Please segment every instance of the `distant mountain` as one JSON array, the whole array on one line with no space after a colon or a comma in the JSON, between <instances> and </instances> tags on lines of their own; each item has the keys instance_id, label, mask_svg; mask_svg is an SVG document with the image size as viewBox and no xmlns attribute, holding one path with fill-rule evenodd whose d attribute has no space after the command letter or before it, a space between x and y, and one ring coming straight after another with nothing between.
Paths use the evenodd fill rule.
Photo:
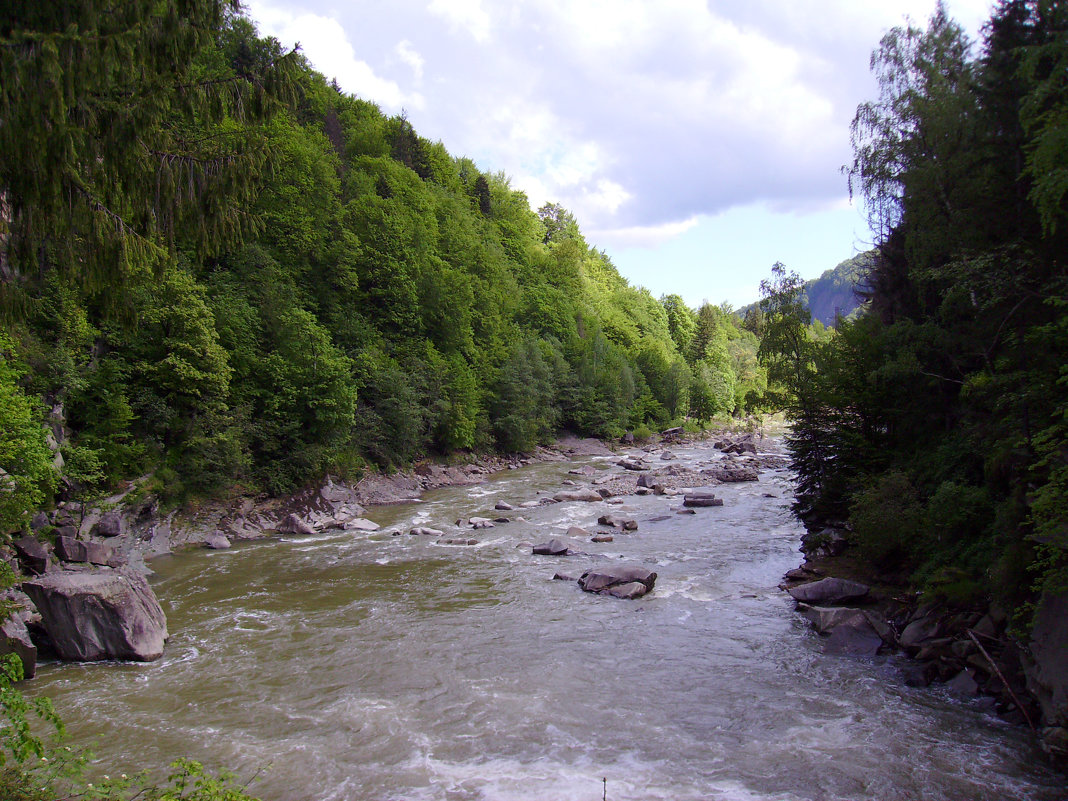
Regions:
<instances>
[{"instance_id":1,"label":"distant mountain","mask_svg":"<svg viewBox=\"0 0 1068 801\"><path fill-rule=\"evenodd\" d=\"M857 294L857 289L863 282L872 263L875 251L871 250L857 255L824 272L819 278L808 281L805 285L805 300L814 320L818 320L826 326L833 326L838 316L847 318L861 306L862 300ZM749 310L758 307L758 301L736 310L736 314L743 319Z\"/></svg>"},{"instance_id":2,"label":"distant mountain","mask_svg":"<svg viewBox=\"0 0 1068 801\"><path fill-rule=\"evenodd\" d=\"M820 320L825 326L833 326L838 316L847 317L861 305L862 299L857 296L857 288L863 281L872 264L875 251L871 250L839 263L835 268L826 271L818 278L807 282L805 291L809 309L814 320Z\"/></svg>"}]
</instances>

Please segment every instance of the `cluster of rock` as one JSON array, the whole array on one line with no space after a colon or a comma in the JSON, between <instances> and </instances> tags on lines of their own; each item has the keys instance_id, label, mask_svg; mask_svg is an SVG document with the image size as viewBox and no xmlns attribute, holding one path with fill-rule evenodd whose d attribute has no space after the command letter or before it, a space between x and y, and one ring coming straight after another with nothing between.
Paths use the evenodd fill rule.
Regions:
<instances>
[{"instance_id":1,"label":"cluster of rock","mask_svg":"<svg viewBox=\"0 0 1068 801\"><path fill-rule=\"evenodd\" d=\"M867 658L883 650L902 651L914 659L903 672L906 685L924 687L939 681L953 694L967 698L986 698L991 710L1010 723L1029 725L1037 730L1040 720L1047 724L1041 731L1043 744L1049 752L1068 758L1068 651L1062 646L1068 636L1068 600L1058 609L1051 605L1035 629L1030 649L1022 649L1008 633L1009 619L998 607L961 609L935 602L911 604L898 599L873 598L868 585L835 577L821 577L813 567L807 566L787 572L784 588L796 600L798 610L825 639L825 652ZM837 541L824 529L816 547L826 549Z\"/></svg>"},{"instance_id":2,"label":"cluster of rock","mask_svg":"<svg viewBox=\"0 0 1068 801\"><path fill-rule=\"evenodd\" d=\"M584 572L578 578L558 572L553 576L553 580L575 581L584 592L606 595L627 600L633 600L644 596L653 589L657 576L655 572L639 566L616 565L592 568Z\"/></svg>"},{"instance_id":3,"label":"cluster of rock","mask_svg":"<svg viewBox=\"0 0 1068 801\"><path fill-rule=\"evenodd\" d=\"M51 654L61 659L79 661L120 660L151 661L160 658L168 635L165 615L143 573L130 567L125 556L105 542L59 535L53 546L30 536L13 542L14 557L26 580L21 583L18 591L9 591L7 600L14 602L18 611L0 625L0 653L14 653L20 657L25 677L34 676L39 653ZM120 534L105 525L103 536L116 537Z\"/></svg>"}]
</instances>

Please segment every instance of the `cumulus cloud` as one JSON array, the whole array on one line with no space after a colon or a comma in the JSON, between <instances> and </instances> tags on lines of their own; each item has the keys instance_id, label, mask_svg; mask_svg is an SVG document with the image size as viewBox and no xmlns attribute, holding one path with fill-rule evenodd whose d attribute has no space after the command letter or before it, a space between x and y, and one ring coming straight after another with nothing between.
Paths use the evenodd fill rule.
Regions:
<instances>
[{"instance_id":1,"label":"cumulus cloud","mask_svg":"<svg viewBox=\"0 0 1068 801\"><path fill-rule=\"evenodd\" d=\"M488 13L482 8L480 0L433 0L426 9L432 14L448 20L453 27L464 30L478 42L484 42L489 39L491 28L491 22Z\"/></svg>"},{"instance_id":2,"label":"cumulus cloud","mask_svg":"<svg viewBox=\"0 0 1068 801\"><path fill-rule=\"evenodd\" d=\"M386 4L316 0L252 0L252 14L266 31L289 43L298 39L311 62L342 86L395 112L404 106L420 134L443 141L453 154L471 156L485 169L506 171L535 205L557 201L574 211L585 230L604 232L622 242L656 242L687 230L699 220L748 204L799 212L841 203L846 190L838 168L851 159L847 128L857 105L875 94L867 62L883 31L909 17L921 24L933 10L935 0L827 0L814 15L810 5L786 0L749 0L745 3L710 3L692 0L515 0L493 4L474 0L398 0ZM990 0L950 0L949 7L974 31L989 12Z\"/></svg>"},{"instance_id":3,"label":"cumulus cloud","mask_svg":"<svg viewBox=\"0 0 1068 801\"><path fill-rule=\"evenodd\" d=\"M381 77L366 61L359 58L346 29L337 18L308 12L301 13L285 7L252 0L247 5L252 16L259 24L263 32L275 36L285 45L300 44L302 52L312 65L329 79L335 79L348 91L378 103L388 109L399 109L406 106L421 109L425 106L424 98L417 92L405 92L397 82Z\"/></svg>"}]
</instances>

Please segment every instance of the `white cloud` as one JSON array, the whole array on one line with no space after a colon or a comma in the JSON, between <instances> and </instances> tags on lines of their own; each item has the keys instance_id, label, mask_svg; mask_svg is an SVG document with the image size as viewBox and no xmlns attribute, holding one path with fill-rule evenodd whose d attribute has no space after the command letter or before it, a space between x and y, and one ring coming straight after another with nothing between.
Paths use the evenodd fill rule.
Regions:
<instances>
[{"instance_id":1,"label":"white cloud","mask_svg":"<svg viewBox=\"0 0 1068 801\"><path fill-rule=\"evenodd\" d=\"M698 225L699 219L696 215L685 220L665 223L653 226L635 226L617 229L594 229L587 233L587 238L596 243L625 248L638 248L651 249L679 236Z\"/></svg>"},{"instance_id":2,"label":"white cloud","mask_svg":"<svg viewBox=\"0 0 1068 801\"><path fill-rule=\"evenodd\" d=\"M408 40L403 40L396 45L395 50L398 57L412 69L416 82L422 82L425 61L421 55L416 51Z\"/></svg>"},{"instance_id":3,"label":"white cloud","mask_svg":"<svg viewBox=\"0 0 1068 801\"><path fill-rule=\"evenodd\" d=\"M478 43L486 42L490 36L491 22L488 13L482 8L480 0L432 0L427 8L432 14L442 17L449 21L453 28L465 29Z\"/></svg>"},{"instance_id":4,"label":"white cloud","mask_svg":"<svg viewBox=\"0 0 1068 801\"><path fill-rule=\"evenodd\" d=\"M344 90L396 111L406 106L421 110L426 103L418 92L405 92L397 82L379 76L366 61L359 59L345 29L337 19L313 13L294 13L284 8L266 4L260 0L252 0L246 4L253 19L257 21L261 33L273 36L286 46L300 43L302 52L312 65L329 79L336 79Z\"/></svg>"}]
</instances>

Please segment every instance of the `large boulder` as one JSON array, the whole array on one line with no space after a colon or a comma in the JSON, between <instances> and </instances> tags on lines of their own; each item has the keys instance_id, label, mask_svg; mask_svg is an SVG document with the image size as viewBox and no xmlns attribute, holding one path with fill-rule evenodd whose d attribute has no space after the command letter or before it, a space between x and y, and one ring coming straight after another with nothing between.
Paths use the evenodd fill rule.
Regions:
<instances>
[{"instance_id":1,"label":"large boulder","mask_svg":"<svg viewBox=\"0 0 1068 801\"><path fill-rule=\"evenodd\" d=\"M24 571L33 575L41 575L47 572L52 565L51 560L51 555L46 545L32 536L27 536L11 543L14 547L19 563Z\"/></svg>"},{"instance_id":2,"label":"large boulder","mask_svg":"<svg viewBox=\"0 0 1068 801\"><path fill-rule=\"evenodd\" d=\"M288 533L302 535L310 535L316 533L314 528L295 513L290 513L279 526L277 530L281 533Z\"/></svg>"},{"instance_id":3,"label":"large boulder","mask_svg":"<svg viewBox=\"0 0 1068 801\"><path fill-rule=\"evenodd\" d=\"M56 537L55 548L56 555L62 560L67 562L96 564L94 565L116 567L121 565L124 560L118 555L113 547L103 543L77 540L66 536Z\"/></svg>"},{"instance_id":4,"label":"large boulder","mask_svg":"<svg viewBox=\"0 0 1068 801\"><path fill-rule=\"evenodd\" d=\"M79 661L121 660L152 661L161 657L168 635L165 616L153 592L143 576L128 571L103 568L95 571L54 572L22 584L22 590L28 594L41 615L43 624L59 657L66 660Z\"/></svg>"},{"instance_id":5,"label":"large boulder","mask_svg":"<svg viewBox=\"0 0 1068 801\"><path fill-rule=\"evenodd\" d=\"M13 615L0 624L0 656L14 653L22 662L24 678L33 678L36 670L37 650L31 639L23 618Z\"/></svg>"},{"instance_id":6,"label":"large boulder","mask_svg":"<svg viewBox=\"0 0 1068 801\"><path fill-rule=\"evenodd\" d=\"M553 538L547 542L533 546L532 553L536 555L545 555L560 556L567 555L568 551L568 547L567 543L557 538Z\"/></svg>"},{"instance_id":7,"label":"large boulder","mask_svg":"<svg viewBox=\"0 0 1068 801\"><path fill-rule=\"evenodd\" d=\"M608 594L631 599L643 596L653 589L657 574L644 568L635 566L610 566L588 570L583 573L578 582L580 587L586 592Z\"/></svg>"},{"instance_id":8,"label":"large boulder","mask_svg":"<svg viewBox=\"0 0 1068 801\"><path fill-rule=\"evenodd\" d=\"M1045 723L1052 727L1068 727L1068 649L1065 645L1068 640L1068 594L1055 595L1047 594L1041 600L1036 616L1030 646L1031 663L1026 671L1028 688L1040 702Z\"/></svg>"},{"instance_id":9,"label":"large boulder","mask_svg":"<svg viewBox=\"0 0 1068 801\"><path fill-rule=\"evenodd\" d=\"M837 578L828 577L817 581L790 588L786 591L796 600L807 604L820 605L834 605L863 598L869 593L869 587L861 583Z\"/></svg>"},{"instance_id":10,"label":"large boulder","mask_svg":"<svg viewBox=\"0 0 1068 801\"><path fill-rule=\"evenodd\" d=\"M203 543L204 547L211 550L225 550L231 548L231 544L230 539L220 532L214 532L205 536Z\"/></svg>"},{"instance_id":11,"label":"large boulder","mask_svg":"<svg viewBox=\"0 0 1068 801\"><path fill-rule=\"evenodd\" d=\"M599 493L591 489L581 489L577 490L571 490L558 492L553 496L555 501L562 502L576 501L587 502L599 502L604 499Z\"/></svg>"},{"instance_id":12,"label":"large boulder","mask_svg":"<svg viewBox=\"0 0 1068 801\"><path fill-rule=\"evenodd\" d=\"M124 533L125 525L122 515L116 511L108 511L102 515L95 527L95 531L99 536L106 537L118 537Z\"/></svg>"}]
</instances>

